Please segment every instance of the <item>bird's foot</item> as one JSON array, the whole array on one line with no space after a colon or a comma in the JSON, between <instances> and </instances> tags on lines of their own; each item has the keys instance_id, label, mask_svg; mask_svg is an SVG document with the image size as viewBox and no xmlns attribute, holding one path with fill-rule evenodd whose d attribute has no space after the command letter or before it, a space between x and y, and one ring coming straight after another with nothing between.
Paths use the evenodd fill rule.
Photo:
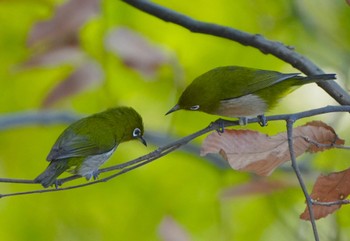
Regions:
<instances>
[{"instance_id":1,"label":"bird's foot","mask_svg":"<svg viewBox=\"0 0 350 241\"><path fill-rule=\"evenodd\" d=\"M259 125L262 127L268 126L267 125L267 120L264 114L260 115L257 116Z\"/></svg>"},{"instance_id":2,"label":"bird's foot","mask_svg":"<svg viewBox=\"0 0 350 241\"><path fill-rule=\"evenodd\" d=\"M239 117L238 119L240 127L241 126L246 126L248 123L248 117Z\"/></svg>"},{"instance_id":3,"label":"bird's foot","mask_svg":"<svg viewBox=\"0 0 350 241\"><path fill-rule=\"evenodd\" d=\"M60 181L56 179L54 183L52 184L55 188L56 190L60 188L59 187L62 185L61 181Z\"/></svg>"},{"instance_id":4,"label":"bird's foot","mask_svg":"<svg viewBox=\"0 0 350 241\"><path fill-rule=\"evenodd\" d=\"M96 170L92 171L88 173L83 174L82 176L85 177L86 180L89 181L92 179L95 180L97 180L100 173L99 174L99 170Z\"/></svg>"},{"instance_id":5,"label":"bird's foot","mask_svg":"<svg viewBox=\"0 0 350 241\"><path fill-rule=\"evenodd\" d=\"M224 127L224 121L223 119L220 119L216 120L216 121L212 123L212 125L216 125L217 128L215 129L219 135L223 133L224 133L225 127L224 129L225 125Z\"/></svg>"},{"instance_id":6,"label":"bird's foot","mask_svg":"<svg viewBox=\"0 0 350 241\"><path fill-rule=\"evenodd\" d=\"M93 180L97 180L100 173L99 174L99 170L96 170L92 172L92 176Z\"/></svg>"}]
</instances>

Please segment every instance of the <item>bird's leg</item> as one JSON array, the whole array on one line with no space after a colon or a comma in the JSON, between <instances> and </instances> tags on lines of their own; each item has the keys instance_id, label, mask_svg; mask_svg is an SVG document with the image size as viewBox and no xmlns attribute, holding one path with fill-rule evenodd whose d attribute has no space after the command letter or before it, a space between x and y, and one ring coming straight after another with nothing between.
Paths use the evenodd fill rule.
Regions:
<instances>
[{"instance_id":1,"label":"bird's leg","mask_svg":"<svg viewBox=\"0 0 350 241\"><path fill-rule=\"evenodd\" d=\"M97 170L93 170L92 172L87 173L83 175L86 179L88 181L92 180L90 179L97 180L99 175L100 174L98 168Z\"/></svg>"},{"instance_id":2,"label":"bird's leg","mask_svg":"<svg viewBox=\"0 0 350 241\"><path fill-rule=\"evenodd\" d=\"M53 185L54 185L55 189L56 189L60 188L58 187L61 186L61 182L56 179Z\"/></svg>"},{"instance_id":3,"label":"bird's leg","mask_svg":"<svg viewBox=\"0 0 350 241\"><path fill-rule=\"evenodd\" d=\"M99 174L99 170L94 170L92 173L92 178L95 180L97 180L100 173Z\"/></svg>"},{"instance_id":4,"label":"bird's leg","mask_svg":"<svg viewBox=\"0 0 350 241\"><path fill-rule=\"evenodd\" d=\"M260 115L257 116L259 125L263 127L267 126L267 120L264 114Z\"/></svg>"},{"instance_id":5,"label":"bird's leg","mask_svg":"<svg viewBox=\"0 0 350 241\"><path fill-rule=\"evenodd\" d=\"M248 123L248 118L246 117L241 117L237 118L239 119L239 125L242 126L246 126Z\"/></svg>"}]
</instances>

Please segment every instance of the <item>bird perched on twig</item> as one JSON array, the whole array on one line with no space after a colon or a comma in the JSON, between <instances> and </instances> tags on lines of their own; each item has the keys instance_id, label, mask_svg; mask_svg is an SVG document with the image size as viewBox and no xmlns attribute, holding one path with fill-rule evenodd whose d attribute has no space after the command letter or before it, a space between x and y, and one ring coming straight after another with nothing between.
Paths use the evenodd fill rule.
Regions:
<instances>
[{"instance_id":1,"label":"bird perched on twig","mask_svg":"<svg viewBox=\"0 0 350 241\"><path fill-rule=\"evenodd\" d=\"M145 146L146 143L142 136L144 131L142 119L140 115L132 108L128 107L119 107L109 109L103 112L95 114L79 120L68 126L58 138L47 157L47 159L50 163L44 172L37 177L34 181L42 184L45 188L54 184L57 186L56 178L66 171L83 176L89 181L92 177L97 179L98 169L113 153L117 148L120 143L135 139L140 140Z\"/></svg>"},{"instance_id":2,"label":"bird perched on twig","mask_svg":"<svg viewBox=\"0 0 350 241\"><path fill-rule=\"evenodd\" d=\"M266 125L266 121L264 117L264 113L274 107L280 99L302 85L317 82L335 79L335 74L325 74L310 76L302 76L298 73L290 73L286 74L273 71L236 66L227 66L213 69L197 77L183 92L175 106L165 114L169 114L180 109L195 111L200 111L211 114L229 117L235 117L239 118L241 124L246 124L248 117L260 116L261 125Z\"/></svg>"}]
</instances>

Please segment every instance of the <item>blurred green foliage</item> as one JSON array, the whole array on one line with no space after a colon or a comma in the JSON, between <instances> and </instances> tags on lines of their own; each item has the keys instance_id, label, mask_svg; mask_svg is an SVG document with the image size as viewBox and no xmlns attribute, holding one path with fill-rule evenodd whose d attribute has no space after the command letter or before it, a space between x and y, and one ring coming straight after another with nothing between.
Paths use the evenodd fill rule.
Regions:
<instances>
[{"instance_id":1,"label":"blurred green foliage","mask_svg":"<svg viewBox=\"0 0 350 241\"><path fill-rule=\"evenodd\" d=\"M174 104L182 89L198 75L216 66L239 65L286 72L296 72L292 67L270 55L265 55L255 49L216 37L192 33L176 25L164 22L116 0L105 0L100 2L100 10L77 29L78 42L76 46L82 55L78 61L48 65L44 63L33 65L27 65L37 55L50 50L47 44L39 41L36 46L28 46L28 39L36 22L51 20L55 14L56 8L66 2L61 0L1 0L0 5L0 111L3 115L17 112L42 109L44 99L86 59L96 62L103 69L102 82L68 96L60 98L44 109L59 111L69 111L80 114L89 114L117 105L131 105L143 116L146 130L167 137L189 135L217 118L201 113L178 112L170 116L163 116ZM299 214L304 210L304 198L290 167L280 168L267 180L289 184L285 188L269 193L264 190L257 194L228 197L223 196L224 190L248 183L257 177L228 169L221 169L209 163L197 153L187 153L179 150L152 163L106 183L69 191L5 198L0 200L0 223L1 239L9 241L22 240L164 240L173 227L161 225L166 217L171 217L190 240L313 240L310 223L299 220ZM350 8L343 0L307 1L262 1L232 0L210 1L203 0L191 1L160 0L155 2L200 20L229 26L252 33L258 33L291 46L327 71L337 73L340 83L344 86L349 75ZM30 179L36 177L46 166L45 157L65 124L24 126L0 131L0 177L25 178ZM134 32L162 53L165 58L154 70L154 74L148 76L126 65L125 59L106 49L105 38L113 29L122 27ZM334 150L314 155L304 155L299 159L310 190L318 174L342 170L348 167L349 151ZM334 103L323 91L313 85L301 89L286 98L271 114L295 112ZM350 233L349 207L345 206L335 214L318 221L321 240L346 240ZM105 166L127 161L154 150L154 145L145 148L137 143L129 143L120 147ZM318 118L333 126L341 137L346 139L350 131L346 115L330 114ZM0 193L30 190L32 186L0 183ZM255 124L251 127L267 133L276 133L284 130L284 122L273 123L263 130ZM308 96L300 103L298 99L302 96ZM201 137L193 143L200 144Z\"/></svg>"}]
</instances>

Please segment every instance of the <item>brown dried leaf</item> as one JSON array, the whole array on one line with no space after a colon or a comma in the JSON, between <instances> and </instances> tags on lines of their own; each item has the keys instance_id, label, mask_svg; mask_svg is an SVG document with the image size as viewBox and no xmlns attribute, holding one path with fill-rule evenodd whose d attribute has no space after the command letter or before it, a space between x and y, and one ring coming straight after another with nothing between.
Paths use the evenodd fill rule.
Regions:
<instances>
[{"instance_id":1,"label":"brown dried leaf","mask_svg":"<svg viewBox=\"0 0 350 241\"><path fill-rule=\"evenodd\" d=\"M85 54L80 50L76 47L72 47L69 46L60 48L56 49L53 49L49 51L39 54L35 55L25 62L18 67L23 68L27 68L43 66L53 66L65 63L67 63L75 65L80 62L86 58Z\"/></svg>"},{"instance_id":2,"label":"brown dried leaf","mask_svg":"<svg viewBox=\"0 0 350 241\"><path fill-rule=\"evenodd\" d=\"M32 46L36 44L41 44L44 42L51 46L55 46L70 45L77 42L78 36L78 31L83 24L91 17L99 12L99 8L100 0L70 0L56 9L55 16L51 19L47 21L40 22L35 25L30 34L28 40L28 45Z\"/></svg>"},{"instance_id":3,"label":"brown dried leaf","mask_svg":"<svg viewBox=\"0 0 350 241\"><path fill-rule=\"evenodd\" d=\"M276 167L290 160L287 136L286 132L271 136L254 131L248 130L226 130L221 134L214 132L207 137L203 143L201 151L201 155L205 155L209 153L219 153L227 160L233 169L253 172L259 175L265 176L271 174ZM307 151L312 152L322 151L333 147L331 144L335 144L339 145L344 144L344 141L338 138L333 129L320 121L314 121L294 129L294 134L293 139L295 155L299 156Z\"/></svg>"},{"instance_id":4,"label":"brown dried leaf","mask_svg":"<svg viewBox=\"0 0 350 241\"><path fill-rule=\"evenodd\" d=\"M77 69L68 77L52 89L45 98L42 104L42 107L46 108L52 105L58 101L67 97L75 94L93 86L97 85L101 83L103 79L103 73L100 67L97 63L92 62L88 62Z\"/></svg>"},{"instance_id":5,"label":"brown dried leaf","mask_svg":"<svg viewBox=\"0 0 350 241\"><path fill-rule=\"evenodd\" d=\"M323 122L319 121L313 121L309 122L300 128L298 127L294 129L294 136L302 138L310 144L308 149L305 151L313 153L330 149L334 145L344 145L345 141L343 139L339 139L333 128L329 126Z\"/></svg>"},{"instance_id":6,"label":"brown dried leaf","mask_svg":"<svg viewBox=\"0 0 350 241\"><path fill-rule=\"evenodd\" d=\"M350 168L340 172L335 172L328 175L320 175L316 181L310 196L314 200L322 202L331 202L340 200L344 200L350 193ZM315 219L319 219L324 217L332 213L341 207L341 205L324 206L318 205L314 205L313 208ZM304 212L300 216L300 218L306 220L310 220L309 212L307 207Z\"/></svg>"},{"instance_id":7,"label":"brown dried leaf","mask_svg":"<svg viewBox=\"0 0 350 241\"><path fill-rule=\"evenodd\" d=\"M158 231L161 238L161 240L168 241L189 241L191 240L188 233L171 217L168 216L164 218L159 226L159 230Z\"/></svg>"},{"instance_id":8,"label":"brown dried leaf","mask_svg":"<svg viewBox=\"0 0 350 241\"><path fill-rule=\"evenodd\" d=\"M243 196L259 194L268 194L276 192L284 189L287 187L292 186L292 184L279 180L269 180L265 178L258 178L260 179L255 179L249 182L234 186L235 187L228 188L223 191L222 196L222 197L227 198L231 198L239 196Z\"/></svg>"},{"instance_id":9,"label":"brown dried leaf","mask_svg":"<svg viewBox=\"0 0 350 241\"><path fill-rule=\"evenodd\" d=\"M168 58L164 52L158 47L151 45L147 40L137 33L129 29L125 28L119 28L110 32L106 38L105 43L106 49L114 53L121 58L124 64L129 67L133 68L138 71L146 77L153 77L157 69L162 65L168 61Z\"/></svg>"}]
</instances>

